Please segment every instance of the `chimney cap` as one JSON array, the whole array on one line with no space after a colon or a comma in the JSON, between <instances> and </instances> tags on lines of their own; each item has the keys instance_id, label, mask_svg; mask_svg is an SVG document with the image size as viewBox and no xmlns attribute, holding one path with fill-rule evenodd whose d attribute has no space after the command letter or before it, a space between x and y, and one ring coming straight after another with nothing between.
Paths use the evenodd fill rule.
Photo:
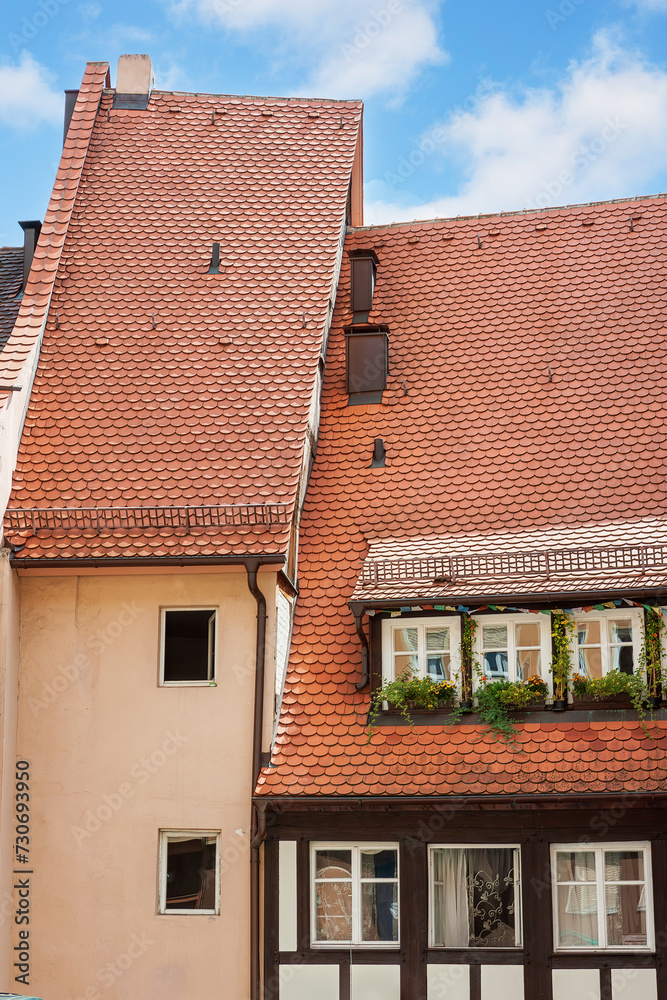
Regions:
<instances>
[{"instance_id":1,"label":"chimney cap","mask_svg":"<svg viewBox=\"0 0 667 1000\"><path fill-rule=\"evenodd\" d=\"M28 230L37 229L41 229L42 224L40 220L32 220L28 221L20 221L18 223L25 233Z\"/></svg>"}]
</instances>

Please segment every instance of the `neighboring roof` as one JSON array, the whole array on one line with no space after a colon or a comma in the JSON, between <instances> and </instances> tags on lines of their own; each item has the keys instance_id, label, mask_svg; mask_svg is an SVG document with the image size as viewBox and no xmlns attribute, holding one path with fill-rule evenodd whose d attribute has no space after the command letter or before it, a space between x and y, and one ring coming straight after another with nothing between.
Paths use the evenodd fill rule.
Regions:
<instances>
[{"instance_id":1,"label":"neighboring roof","mask_svg":"<svg viewBox=\"0 0 667 1000\"><path fill-rule=\"evenodd\" d=\"M21 287L23 272L23 248L1 247L0 252L0 352L3 349L14 327L19 310L20 301L17 297Z\"/></svg>"},{"instance_id":2,"label":"neighboring roof","mask_svg":"<svg viewBox=\"0 0 667 1000\"><path fill-rule=\"evenodd\" d=\"M72 527L62 523L33 532L7 528L12 543L24 543L21 560L187 557L286 551L317 367L335 284L349 186L362 115L361 103L153 92L146 111L113 110L113 91L102 93L62 254L18 462L10 508L93 508ZM98 508L157 508L157 526L129 528L96 518ZM286 516L243 520L247 505L287 505ZM173 531L174 508L195 507L199 528ZM201 509L222 506L239 508L227 527ZM220 243L220 274L208 274L213 242Z\"/></svg>"},{"instance_id":3,"label":"neighboring roof","mask_svg":"<svg viewBox=\"0 0 667 1000\"><path fill-rule=\"evenodd\" d=\"M666 197L484 219L454 220L352 231L345 250L373 248L380 257L371 323L388 324L390 371L382 405L347 406L344 327L349 324L349 267L343 270L327 359L318 451L302 519L298 605L283 704L271 766L263 771L257 792L262 795L461 794L538 791L566 792L657 789L667 778L667 726L654 742L632 721L590 723L574 712L555 724L520 725L518 740L525 753L516 755L475 726L410 728L383 725L367 740L368 690L357 692L362 654L349 605L368 556L432 552L470 554L511 549L588 548L619 540L634 544L664 538L667 521L667 442L663 430L667 415L667 376L664 335L667 201ZM374 439L380 437L387 449L386 468L370 468ZM606 570L585 578L593 591L610 588L615 577ZM508 594L515 578L505 575L500 584Z\"/></svg>"}]
</instances>

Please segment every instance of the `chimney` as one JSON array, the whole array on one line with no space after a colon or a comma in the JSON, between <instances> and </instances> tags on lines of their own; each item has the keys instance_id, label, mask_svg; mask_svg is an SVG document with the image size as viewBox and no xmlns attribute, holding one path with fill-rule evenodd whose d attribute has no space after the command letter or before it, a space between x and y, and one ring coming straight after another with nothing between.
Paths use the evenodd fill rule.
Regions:
<instances>
[{"instance_id":1,"label":"chimney","mask_svg":"<svg viewBox=\"0 0 667 1000\"><path fill-rule=\"evenodd\" d=\"M150 94L154 84L154 76L150 57L144 53L140 55L120 55L118 63L116 86L116 93L113 104L114 109L144 110L147 108Z\"/></svg>"},{"instance_id":2,"label":"chimney","mask_svg":"<svg viewBox=\"0 0 667 1000\"><path fill-rule=\"evenodd\" d=\"M18 222L24 232L23 276L22 286L16 298L22 298L24 292L26 287L37 243L41 229L41 222L37 220L31 221Z\"/></svg>"},{"instance_id":3,"label":"chimney","mask_svg":"<svg viewBox=\"0 0 667 1000\"><path fill-rule=\"evenodd\" d=\"M79 92L78 90L65 90L65 104L64 121L63 144L66 140L73 112L75 107Z\"/></svg>"}]
</instances>

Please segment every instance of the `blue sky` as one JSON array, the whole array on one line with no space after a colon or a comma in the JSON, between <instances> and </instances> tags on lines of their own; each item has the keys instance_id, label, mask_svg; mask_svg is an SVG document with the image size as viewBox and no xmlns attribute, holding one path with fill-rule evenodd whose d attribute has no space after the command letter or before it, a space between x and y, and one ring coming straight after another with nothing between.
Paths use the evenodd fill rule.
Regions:
<instances>
[{"instance_id":1,"label":"blue sky","mask_svg":"<svg viewBox=\"0 0 667 1000\"><path fill-rule=\"evenodd\" d=\"M667 191L667 0L333 0L86 0L4 0L0 41L0 157L4 168L0 196L0 244L19 245L23 237L16 220L44 217L62 142L63 89L78 87L87 60L109 60L113 83L119 54L146 51L153 59L157 88L218 93L362 98L365 102L366 223L473 214L622 197Z\"/></svg>"}]
</instances>

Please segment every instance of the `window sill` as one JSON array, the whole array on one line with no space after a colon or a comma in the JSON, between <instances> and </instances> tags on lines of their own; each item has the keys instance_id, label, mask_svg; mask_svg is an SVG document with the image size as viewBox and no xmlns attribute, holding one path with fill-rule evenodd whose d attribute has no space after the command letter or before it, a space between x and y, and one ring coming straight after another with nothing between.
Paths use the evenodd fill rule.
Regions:
<instances>
[{"instance_id":1,"label":"window sill","mask_svg":"<svg viewBox=\"0 0 667 1000\"><path fill-rule=\"evenodd\" d=\"M547 723L552 724L571 722L574 716L579 721L637 721L640 715L629 706L629 702L622 705L600 700L583 703L568 704L566 711L555 711L549 706L530 706L526 709L510 712L510 717L514 722ZM470 725L484 725L476 711L466 712L459 716L448 710L415 709L407 711L411 724L416 727ZM410 725L399 710L382 710L372 721L373 728L395 727ZM661 721L667 721L667 706L649 713L652 718Z\"/></svg>"}]
</instances>

